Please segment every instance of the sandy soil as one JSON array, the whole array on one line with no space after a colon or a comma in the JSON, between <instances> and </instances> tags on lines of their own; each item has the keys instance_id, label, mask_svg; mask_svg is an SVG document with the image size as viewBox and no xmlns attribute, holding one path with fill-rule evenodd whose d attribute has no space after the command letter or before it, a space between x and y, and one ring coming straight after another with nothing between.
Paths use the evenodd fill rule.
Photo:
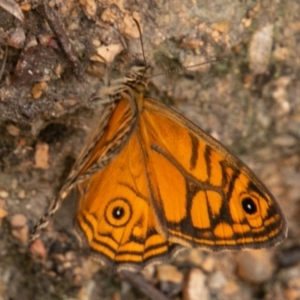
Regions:
<instances>
[{"instance_id":1,"label":"sandy soil","mask_svg":"<svg viewBox=\"0 0 300 300\"><path fill-rule=\"evenodd\" d=\"M22 13L12 6L4 10L0 0L0 57L4 67L0 86L0 299L149 299L118 276L109 276L78 247L71 229L73 215L67 207L59 211L34 250L26 248L28 232L44 211L61 186L82 146L86 135L97 122L95 111L89 100L95 91L106 83L107 66L100 57L112 62L109 78L120 78L136 60L142 58L139 36L132 18L138 19L142 27L145 55L152 74L216 59L219 61L204 66L150 78L148 94L171 106L219 140L250 166L277 198L286 216L289 226L288 239L277 248L254 252L222 253L190 252L177 259L174 264L147 270L144 275L158 289L171 299L300 299L299 230L300 170L300 20L300 5L295 1L227 1L223 0L145 1L63 0L49 1L48 12L34 2L19 1ZM49 17L53 11L57 14L56 29L49 26ZM4 63L6 47L8 57Z\"/></svg>"}]
</instances>

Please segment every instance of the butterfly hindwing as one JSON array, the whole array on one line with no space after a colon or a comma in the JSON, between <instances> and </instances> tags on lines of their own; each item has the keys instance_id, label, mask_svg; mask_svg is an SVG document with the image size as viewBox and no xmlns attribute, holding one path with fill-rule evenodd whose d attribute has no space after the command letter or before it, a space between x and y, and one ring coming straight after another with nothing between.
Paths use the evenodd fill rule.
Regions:
<instances>
[{"instance_id":1,"label":"butterfly hindwing","mask_svg":"<svg viewBox=\"0 0 300 300\"><path fill-rule=\"evenodd\" d=\"M283 214L274 197L249 169L245 164L235 157L219 143L181 115L156 100L148 99L144 101L144 107L138 123L141 128L147 128L147 130L139 129L146 134L140 139L147 148L146 168L148 172L151 199L158 215L162 215L166 219L162 222L167 230L168 240L175 243L187 243L191 246L204 247L213 250L251 248L259 248L275 244L282 239L286 232L286 226Z\"/></svg>"},{"instance_id":2,"label":"butterfly hindwing","mask_svg":"<svg viewBox=\"0 0 300 300\"><path fill-rule=\"evenodd\" d=\"M80 198L78 204L78 213L76 219L77 227L80 229L76 231L81 235L84 233L83 241L87 241L87 246L90 247L96 257L103 262L118 265L122 264L132 268L135 266L141 267L146 260L150 260L153 256L166 254L167 250L167 242L166 238L157 232L157 223L154 211L149 200L147 177L145 175L145 165L143 161L143 154L135 130L125 145L117 156L103 169L95 173L87 180L77 185L80 192Z\"/></svg>"}]
</instances>

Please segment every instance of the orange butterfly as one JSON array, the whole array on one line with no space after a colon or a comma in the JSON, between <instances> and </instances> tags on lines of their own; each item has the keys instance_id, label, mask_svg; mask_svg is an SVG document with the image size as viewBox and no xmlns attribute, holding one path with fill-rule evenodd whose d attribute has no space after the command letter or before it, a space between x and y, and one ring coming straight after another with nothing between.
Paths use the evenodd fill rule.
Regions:
<instances>
[{"instance_id":1,"label":"orange butterfly","mask_svg":"<svg viewBox=\"0 0 300 300\"><path fill-rule=\"evenodd\" d=\"M97 127L90 137L62 189L43 218L36 225L31 239L38 237L40 229L47 225L49 217L58 209L59 204L74 187L79 193L78 205L75 221L75 229L83 245L88 248L96 259L108 267L113 267L118 271L125 269L136 270L174 254L184 247L196 247L215 251L270 247L282 241L287 234L287 225L283 214L276 200L259 179L251 172L249 168L217 141L181 115L157 100L145 98L143 92L146 86L144 78L146 67L133 67L123 81L118 80L109 90L111 102L107 107Z\"/></svg>"}]
</instances>

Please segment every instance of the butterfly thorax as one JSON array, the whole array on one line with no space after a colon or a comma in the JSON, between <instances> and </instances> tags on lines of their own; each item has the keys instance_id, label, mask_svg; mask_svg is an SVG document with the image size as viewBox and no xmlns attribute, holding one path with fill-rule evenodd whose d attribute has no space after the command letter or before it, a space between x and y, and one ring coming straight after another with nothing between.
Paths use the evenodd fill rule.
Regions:
<instances>
[{"instance_id":1,"label":"butterfly thorax","mask_svg":"<svg viewBox=\"0 0 300 300\"><path fill-rule=\"evenodd\" d=\"M148 67L142 66L134 66L125 74L124 78L112 81L110 85L101 89L101 90L96 93L97 95L92 98L95 99L100 99L100 103L104 104L105 103L117 103L122 98L126 98L133 104L133 102L138 103L138 108L142 107L143 99L142 101L144 92L147 87L147 79L145 75ZM136 105L133 105L132 106L133 111L136 111ZM105 99L109 99L108 101Z\"/></svg>"},{"instance_id":2,"label":"butterfly thorax","mask_svg":"<svg viewBox=\"0 0 300 300\"><path fill-rule=\"evenodd\" d=\"M146 74L147 68L148 67L142 66L133 66L125 75L124 81L124 85L125 85L131 88L137 92L144 92L147 86L147 82L145 74Z\"/></svg>"},{"instance_id":3,"label":"butterfly thorax","mask_svg":"<svg viewBox=\"0 0 300 300\"><path fill-rule=\"evenodd\" d=\"M147 87L148 82L147 81L147 77L145 76L147 69L147 67L143 66L134 66L126 73L122 83L123 90L124 91L120 92L120 97L128 97L132 105L134 102L137 107L138 111L142 111L144 96L144 92Z\"/></svg>"}]
</instances>

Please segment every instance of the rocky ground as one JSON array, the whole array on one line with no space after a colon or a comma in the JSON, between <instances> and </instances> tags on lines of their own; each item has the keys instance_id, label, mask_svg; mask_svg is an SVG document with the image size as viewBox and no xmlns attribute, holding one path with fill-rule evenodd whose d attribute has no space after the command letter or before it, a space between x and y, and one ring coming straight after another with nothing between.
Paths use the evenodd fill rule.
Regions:
<instances>
[{"instance_id":1,"label":"rocky ground","mask_svg":"<svg viewBox=\"0 0 300 300\"><path fill-rule=\"evenodd\" d=\"M211 253L191 250L170 263L143 271L144 278L161 293L161 299L205 300L210 299L300 299L299 201L300 197L300 4L296 1L226 1L184 0L162 1L58 0L48 1L46 6L33 1L0 0L0 113L0 299L148 299L150 293L143 294L125 280L116 275L111 276L79 249L71 229L73 215L68 208L62 208L33 248L27 249L28 233L62 185L89 131L98 120L89 101L92 94L106 82L107 67L102 58L111 64L110 78L121 78L132 63L141 58L141 45L133 17L141 24L146 58L153 74L216 59L216 62L178 72L150 78L148 93L177 110L219 140L250 166L277 198L286 216L289 227L288 239L276 248L266 250L222 253Z\"/></svg>"}]
</instances>

